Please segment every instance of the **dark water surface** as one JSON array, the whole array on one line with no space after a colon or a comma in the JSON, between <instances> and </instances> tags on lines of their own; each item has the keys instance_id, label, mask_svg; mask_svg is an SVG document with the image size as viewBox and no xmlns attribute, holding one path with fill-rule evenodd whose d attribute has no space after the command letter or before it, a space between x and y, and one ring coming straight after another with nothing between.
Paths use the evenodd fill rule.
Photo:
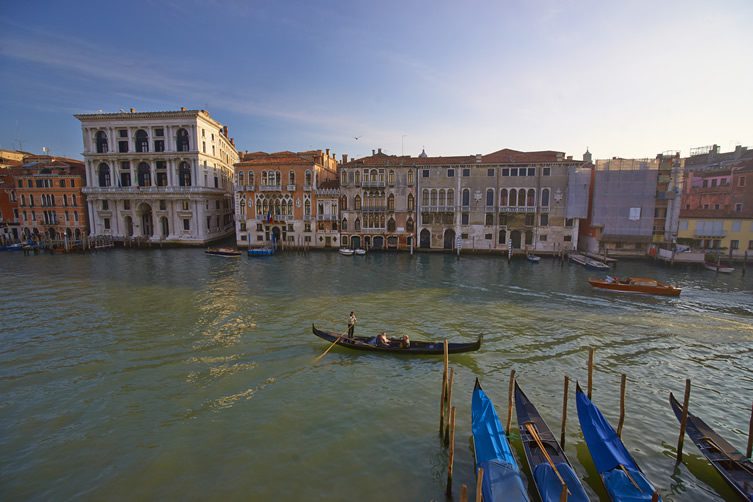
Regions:
<instances>
[{"instance_id":1,"label":"dark water surface","mask_svg":"<svg viewBox=\"0 0 753 502\"><path fill-rule=\"evenodd\" d=\"M0 500L72 500L180 499L191 500L443 500L447 454L437 441L442 358L373 355L336 348L317 364L313 361L328 345L311 334L311 322L327 329L344 330L349 311L357 311L357 333L407 333L414 339L472 340L484 333L482 350L450 357L456 373L453 401L457 408L455 487L465 482L474 491L470 430L470 399L474 378L478 376L505 420L509 371L514 368L524 389L559 435L564 374L585 383L588 346L596 347L594 401L616 427L619 409L620 372L629 375L623 441L666 500L731 500L734 495L686 437L685 462L677 467L673 459L679 426L668 404L669 391L682 395L685 377L694 380L690 409L744 451L753 391L753 271L726 276L699 269L660 267L648 262L620 262L616 272L668 280L684 288L680 298L643 297L593 291L585 280L592 273L579 266L545 259L538 265L490 257L390 254L345 257L334 253L288 254L265 259L207 257L201 250L114 251L87 256L0 256ZM606 498L578 428L572 382L566 450L593 498ZM517 431L512 440L523 459Z\"/></svg>"}]
</instances>

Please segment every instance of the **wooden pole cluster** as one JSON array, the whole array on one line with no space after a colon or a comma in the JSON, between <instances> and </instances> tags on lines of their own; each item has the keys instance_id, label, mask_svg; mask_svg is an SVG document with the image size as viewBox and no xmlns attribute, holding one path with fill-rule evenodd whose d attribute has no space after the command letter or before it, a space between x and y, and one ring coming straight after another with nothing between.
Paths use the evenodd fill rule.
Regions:
<instances>
[{"instance_id":1,"label":"wooden pole cluster","mask_svg":"<svg viewBox=\"0 0 753 502\"><path fill-rule=\"evenodd\" d=\"M562 416L561 439L560 444L563 449L565 448L566 429L567 413L568 393L569 381L569 377L566 375L564 379L563 407Z\"/></svg>"},{"instance_id":2,"label":"wooden pole cluster","mask_svg":"<svg viewBox=\"0 0 753 502\"><path fill-rule=\"evenodd\" d=\"M678 441L677 452L677 462L681 462L682 458L682 450L683 446L686 427L688 412L689 401L691 386L691 379L686 379L682 413L680 427L680 433Z\"/></svg>"},{"instance_id":3,"label":"wooden pole cluster","mask_svg":"<svg viewBox=\"0 0 753 502\"><path fill-rule=\"evenodd\" d=\"M442 380L442 384L440 408L440 416L439 433L440 439L444 437L445 410L447 397L448 377L448 343L446 339L444 342L444 368Z\"/></svg>"},{"instance_id":4,"label":"wooden pole cluster","mask_svg":"<svg viewBox=\"0 0 753 502\"><path fill-rule=\"evenodd\" d=\"M453 406L450 413L450 421L449 426L450 434L449 449L448 472L446 494L448 497L452 497L452 481L453 473L454 455L455 433L455 420L456 408Z\"/></svg>"},{"instance_id":5,"label":"wooden pole cluster","mask_svg":"<svg viewBox=\"0 0 753 502\"><path fill-rule=\"evenodd\" d=\"M508 402L508 410L506 426L506 434L510 435L510 431L512 412L513 398L513 394L515 379L515 369L511 370L509 387Z\"/></svg>"},{"instance_id":6,"label":"wooden pole cluster","mask_svg":"<svg viewBox=\"0 0 753 502\"><path fill-rule=\"evenodd\" d=\"M588 369L587 392L587 396L590 400L592 397L592 379L593 375L594 353L595 349L590 348L588 358Z\"/></svg>"},{"instance_id":7,"label":"wooden pole cluster","mask_svg":"<svg viewBox=\"0 0 753 502\"><path fill-rule=\"evenodd\" d=\"M468 498L467 489L467 485L463 484L461 485L460 502L466 502L468 501L467 496Z\"/></svg>"},{"instance_id":8,"label":"wooden pole cluster","mask_svg":"<svg viewBox=\"0 0 753 502\"><path fill-rule=\"evenodd\" d=\"M621 376L620 403L620 414L617 431L617 435L621 438L621 434L624 422L625 410L625 403L626 381L626 374L623 373Z\"/></svg>"}]
</instances>

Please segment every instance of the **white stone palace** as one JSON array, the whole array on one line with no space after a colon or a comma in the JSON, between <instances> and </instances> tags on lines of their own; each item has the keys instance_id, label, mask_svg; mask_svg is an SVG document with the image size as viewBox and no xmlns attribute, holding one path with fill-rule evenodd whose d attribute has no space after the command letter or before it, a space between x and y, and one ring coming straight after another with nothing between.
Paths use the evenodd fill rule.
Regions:
<instances>
[{"instance_id":1,"label":"white stone palace","mask_svg":"<svg viewBox=\"0 0 753 502\"><path fill-rule=\"evenodd\" d=\"M233 234L233 166L239 159L233 140L228 137L228 129L213 119L207 111L182 109L178 111L138 112L131 108L130 112L83 114L75 115L82 125L87 186L83 189L87 197L90 220L90 236L110 235L117 240L139 238L154 242L201 245Z\"/></svg>"}]
</instances>

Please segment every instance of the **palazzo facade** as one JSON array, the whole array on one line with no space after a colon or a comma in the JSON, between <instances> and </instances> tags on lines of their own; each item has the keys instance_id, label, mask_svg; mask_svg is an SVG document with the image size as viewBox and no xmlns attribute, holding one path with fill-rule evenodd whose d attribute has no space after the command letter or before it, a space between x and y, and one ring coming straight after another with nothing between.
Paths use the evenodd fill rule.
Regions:
<instances>
[{"instance_id":1,"label":"palazzo facade","mask_svg":"<svg viewBox=\"0 0 753 502\"><path fill-rule=\"evenodd\" d=\"M228 130L203 110L185 110L176 111L103 113L75 115L82 126L87 185L84 191L87 197L91 236L108 235L117 240L139 238L154 242L194 245L201 245L233 234L233 166L239 159L233 140L228 137Z\"/></svg>"}]
</instances>

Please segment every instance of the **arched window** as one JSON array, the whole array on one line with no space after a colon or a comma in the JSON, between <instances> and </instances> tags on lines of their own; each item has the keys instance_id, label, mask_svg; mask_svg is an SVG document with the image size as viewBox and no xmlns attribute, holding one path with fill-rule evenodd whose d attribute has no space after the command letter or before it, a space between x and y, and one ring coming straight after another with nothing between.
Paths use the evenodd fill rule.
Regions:
<instances>
[{"instance_id":1,"label":"arched window","mask_svg":"<svg viewBox=\"0 0 753 502\"><path fill-rule=\"evenodd\" d=\"M410 217L409 217L406 223L406 230L409 232L413 232L414 230L414 222L412 218Z\"/></svg>"},{"instance_id":2,"label":"arched window","mask_svg":"<svg viewBox=\"0 0 753 502\"><path fill-rule=\"evenodd\" d=\"M254 181L254 173L253 171L249 171L248 174L248 185L252 187L251 189L253 189Z\"/></svg>"},{"instance_id":3,"label":"arched window","mask_svg":"<svg viewBox=\"0 0 753 502\"><path fill-rule=\"evenodd\" d=\"M239 185L243 185L244 183L244 173L243 171L239 171L238 176L238 183Z\"/></svg>"},{"instance_id":4,"label":"arched window","mask_svg":"<svg viewBox=\"0 0 753 502\"><path fill-rule=\"evenodd\" d=\"M304 205L304 213L306 216L310 216L311 214L311 201L308 199L306 199ZM292 210L292 205L291 208Z\"/></svg>"},{"instance_id":5,"label":"arched window","mask_svg":"<svg viewBox=\"0 0 753 502\"><path fill-rule=\"evenodd\" d=\"M394 195L392 194L390 194L387 200L387 209L390 211L394 211L395 201Z\"/></svg>"},{"instance_id":6,"label":"arched window","mask_svg":"<svg viewBox=\"0 0 753 502\"><path fill-rule=\"evenodd\" d=\"M395 220L392 218L390 218L387 222L387 231L391 232L395 232L396 228Z\"/></svg>"},{"instance_id":7,"label":"arched window","mask_svg":"<svg viewBox=\"0 0 753 502\"><path fill-rule=\"evenodd\" d=\"M277 216L281 215L281 208L280 201L279 199L275 199L274 202L274 214Z\"/></svg>"},{"instance_id":8,"label":"arched window","mask_svg":"<svg viewBox=\"0 0 753 502\"><path fill-rule=\"evenodd\" d=\"M295 172L292 170L290 170L289 173L289 177L288 184L291 185L295 185Z\"/></svg>"},{"instance_id":9,"label":"arched window","mask_svg":"<svg viewBox=\"0 0 753 502\"><path fill-rule=\"evenodd\" d=\"M462 193L462 204L465 208L466 207L470 205L470 190L468 189L464 189Z\"/></svg>"},{"instance_id":10,"label":"arched window","mask_svg":"<svg viewBox=\"0 0 753 502\"><path fill-rule=\"evenodd\" d=\"M354 228L355 231L360 231L361 229L361 223L359 218L358 217L355 221Z\"/></svg>"},{"instance_id":11,"label":"arched window","mask_svg":"<svg viewBox=\"0 0 753 502\"><path fill-rule=\"evenodd\" d=\"M492 189L487 189L486 196L486 206L491 207L495 206L494 205L494 190Z\"/></svg>"},{"instance_id":12,"label":"arched window","mask_svg":"<svg viewBox=\"0 0 753 502\"><path fill-rule=\"evenodd\" d=\"M261 186L266 186L268 183L267 171L262 171L261 176Z\"/></svg>"},{"instance_id":13,"label":"arched window","mask_svg":"<svg viewBox=\"0 0 753 502\"><path fill-rule=\"evenodd\" d=\"M388 181L389 185L394 185L395 181L395 174L394 170L390 170L388 174Z\"/></svg>"},{"instance_id":14,"label":"arched window","mask_svg":"<svg viewBox=\"0 0 753 502\"><path fill-rule=\"evenodd\" d=\"M342 172L341 170L341 185L346 186L347 184L347 173L344 169Z\"/></svg>"},{"instance_id":15,"label":"arched window","mask_svg":"<svg viewBox=\"0 0 753 502\"><path fill-rule=\"evenodd\" d=\"M356 195L354 199L354 209L356 210L360 210L361 208L361 199L360 195Z\"/></svg>"},{"instance_id":16,"label":"arched window","mask_svg":"<svg viewBox=\"0 0 753 502\"><path fill-rule=\"evenodd\" d=\"M340 206L342 210L347 210L347 196L342 196L340 199Z\"/></svg>"},{"instance_id":17,"label":"arched window","mask_svg":"<svg viewBox=\"0 0 753 502\"><path fill-rule=\"evenodd\" d=\"M292 199L289 199L287 202L287 214L292 216L293 214L293 203Z\"/></svg>"},{"instance_id":18,"label":"arched window","mask_svg":"<svg viewBox=\"0 0 753 502\"><path fill-rule=\"evenodd\" d=\"M548 188L543 188L545 189L542 189L541 200L541 204L544 208L549 206L549 195L550 191Z\"/></svg>"},{"instance_id":19,"label":"arched window","mask_svg":"<svg viewBox=\"0 0 753 502\"><path fill-rule=\"evenodd\" d=\"M508 204L508 193L507 189L501 189L500 192L500 207L506 207Z\"/></svg>"},{"instance_id":20,"label":"arched window","mask_svg":"<svg viewBox=\"0 0 753 502\"><path fill-rule=\"evenodd\" d=\"M135 135L135 142L136 152L149 152L148 137L146 131L139 129Z\"/></svg>"},{"instance_id":21,"label":"arched window","mask_svg":"<svg viewBox=\"0 0 753 502\"><path fill-rule=\"evenodd\" d=\"M361 175L359 170L356 170L354 174L355 185L360 186L361 182Z\"/></svg>"},{"instance_id":22,"label":"arched window","mask_svg":"<svg viewBox=\"0 0 753 502\"><path fill-rule=\"evenodd\" d=\"M188 163L184 161L180 163L179 168L179 186L191 186L192 184L191 173L191 169Z\"/></svg>"},{"instance_id":23,"label":"arched window","mask_svg":"<svg viewBox=\"0 0 753 502\"><path fill-rule=\"evenodd\" d=\"M146 187L151 186L151 174L149 165L143 162L139 164L137 172L138 180L138 185L141 187Z\"/></svg>"},{"instance_id":24,"label":"arched window","mask_svg":"<svg viewBox=\"0 0 753 502\"><path fill-rule=\"evenodd\" d=\"M413 185L414 181L414 173L412 169L410 169L408 170L407 179L407 184L409 185Z\"/></svg>"},{"instance_id":25,"label":"arched window","mask_svg":"<svg viewBox=\"0 0 753 502\"><path fill-rule=\"evenodd\" d=\"M411 192L408 196L408 202L407 200L408 206L408 210L410 211L414 210L415 206L415 202L414 197L412 193Z\"/></svg>"},{"instance_id":26,"label":"arched window","mask_svg":"<svg viewBox=\"0 0 753 502\"><path fill-rule=\"evenodd\" d=\"M518 192L518 204L516 204L520 207L525 206L525 189L519 189Z\"/></svg>"},{"instance_id":27,"label":"arched window","mask_svg":"<svg viewBox=\"0 0 753 502\"><path fill-rule=\"evenodd\" d=\"M535 206L535 190L533 189L529 189L527 193L526 207L527 206L531 207Z\"/></svg>"},{"instance_id":28,"label":"arched window","mask_svg":"<svg viewBox=\"0 0 753 502\"><path fill-rule=\"evenodd\" d=\"M517 190L515 189L511 189L510 192L509 201L509 205L512 206L516 206L517 204Z\"/></svg>"},{"instance_id":29,"label":"arched window","mask_svg":"<svg viewBox=\"0 0 753 502\"><path fill-rule=\"evenodd\" d=\"M444 189L440 189L439 192L438 201L438 205L441 206L445 206L445 197L446 197Z\"/></svg>"},{"instance_id":30,"label":"arched window","mask_svg":"<svg viewBox=\"0 0 753 502\"><path fill-rule=\"evenodd\" d=\"M498 243L501 244L505 244L506 242L506 231L504 230L500 230L499 233L499 238Z\"/></svg>"},{"instance_id":31,"label":"arched window","mask_svg":"<svg viewBox=\"0 0 753 502\"><path fill-rule=\"evenodd\" d=\"M343 218L341 222L341 230L346 231L347 231L347 219L345 218Z\"/></svg>"},{"instance_id":32,"label":"arched window","mask_svg":"<svg viewBox=\"0 0 753 502\"><path fill-rule=\"evenodd\" d=\"M450 207L454 207L455 203L454 202L454 190L450 188L447 192L447 200L446 205Z\"/></svg>"},{"instance_id":33,"label":"arched window","mask_svg":"<svg viewBox=\"0 0 753 502\"><path fill-rule=\"evenodd\" d=\"M182 128L177 131L176 143L177 147L177 151L182 152L187 152L190 150L189 141L189 135L186 129Z\"/></svg>"},{"instance_id":34,"label":"arched window","mask_svg":"<svg viewBox=\"0 0 753 502\"><path fill-rule=\"evenodd\" d=\"M105 163L101 163L98 168L98 172L99 184L100 187L106 187L111 186L111 178L109 166Z\"/></svg>"},{"instance_id":35,"label":"arched window","mask_svg":"<svg viewBox=\"0 0 753 502\"><path fill-rule=\"evenodd\" d=\"M381 214L381 216L379 216L380 222L380 228L384 228L385 226L385 214Z\"/></svg>"},{"instance_id":36,"label":"arched window","mask_svg":"<svg viewBox=\"0 0 753 502\"><path fill-rule=\"evenodd\" d=\"M422 192L422 206L428 206L429 204L429 191L428 189L424 189Z\"/></svg>"},{"instance_id":37,"label":"arched window","mask_svg":"<svg viewBox=\"0 0 753 502\"><path fill-rule=\"evenodd\" d=\"M375 182L378 180L378 172L376 169L372 169L370 172L370 181Z\"/></svg>"},{"instance_id":38,"label":"arched window","mask_svg":"<svg viewBox=\"0 0 753 502\"><path fill-rule=\"evenodd\" d=\"M438 190L434 189L432 190L431 191L431 206L435 207L437 204L437 191Z\"/></svg>"},{"instance_id":39,"label":"arched window","mask_svg":"<svg viewBox=\"0 0 753 502\"><path fill-rule=\"evenodd\" d=\"M245 208L246 204L245 203L245 199L241 198L239 203L240 211L240 216L243 218L245 218Z\"/></svg>"},{"instance_id":40,"label":"arched window","mask_svg":"<svg viewBox=\"0 0 753 502\"><path fill-rule=\"evenodd\" d=\"M97 153L108 153L108 145L107 136L104 131L98 131L95 137L96 149Z\"/></svg>"},{"instance_id":41,"label":"arched window","mask_svg":"<svg viewBox=\"0 0 753 502\"><path fill-rule=\"evenodd\" d=\"M312 174L310 170L306 170L305 173L305 183L304 181L305 186L310 187L312 186Z\"/></svg>"}]
</instances>

